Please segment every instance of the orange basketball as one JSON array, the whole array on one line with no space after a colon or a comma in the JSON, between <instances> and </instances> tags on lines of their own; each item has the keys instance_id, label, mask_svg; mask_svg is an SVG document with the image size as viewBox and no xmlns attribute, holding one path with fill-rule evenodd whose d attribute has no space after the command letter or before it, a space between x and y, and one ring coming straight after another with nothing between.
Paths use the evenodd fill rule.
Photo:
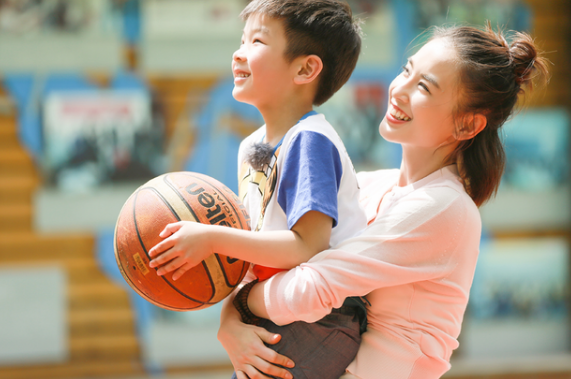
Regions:
<instances>
[{"instance_id":1,"label":"orange basketball","mask_svg":"<svg viewBox=\"0 0 571 379\"><path fill-rule=\"evenodd\" d=\"M138 188L127 200L121 210L115 227L114 244L116 261L123 276L129 285L146 300L162 308L178 311L196 310L206 308L224 299L242 280L249 266L247 262L216 254L212 255L188 271L176 281L172 281L172 273L162 276L156 274L156 268L150 268L148 251L163 239L158 235L167 224L184 220L250 230L250 220L244 207L236 195L222 183L206 175L190 172L175 172L158 176Z\"/></svg>"}]
</instances>

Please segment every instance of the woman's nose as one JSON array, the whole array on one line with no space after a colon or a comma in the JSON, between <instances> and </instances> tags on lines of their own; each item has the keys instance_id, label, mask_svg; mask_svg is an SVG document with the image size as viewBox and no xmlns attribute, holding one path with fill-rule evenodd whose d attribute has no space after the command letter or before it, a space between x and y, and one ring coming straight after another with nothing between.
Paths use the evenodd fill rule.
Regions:
<instances>
[{"instance_id":1,"label":"woman's nose","mask_svg":"<svg viewBox=\"0 0 571 379\"><path fill-rule=\"evenodd\" d=\"M397 78L392 84L392 89L391 93L392 97L399 99L401 101L408 101L409 95L410 85L409 81L404 78Z\"/></svg>"}]
</instances>

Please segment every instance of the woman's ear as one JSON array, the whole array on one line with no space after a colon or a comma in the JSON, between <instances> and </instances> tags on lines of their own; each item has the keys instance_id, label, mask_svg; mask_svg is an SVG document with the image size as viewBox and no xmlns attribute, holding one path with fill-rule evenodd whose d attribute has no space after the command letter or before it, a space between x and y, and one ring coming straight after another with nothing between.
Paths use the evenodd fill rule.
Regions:
<instances>
[{"instance_id":1,"label":"woman's ear","mask_svg":"<svg viewBox=\"0 0 571 379\"><path fill-rule=\"evenodd\" d=\"M487 117L480 113L472 113L464 116L461 125L458 129L455 136L457 140L468 140L473 138L484 129L487 124Z\"/></svg>"},{"instance_id":2,"label":"woman's ear","mask_svg":"<svg viewBox=\"0 0 571 379\"><path fill-rule=\"evenodd\" d=\"M296 67L296 72L294 78L294 83L299 84L307 84L313 82L323 70L323 63L320 57L316 55L306 55L308 56L299 57Z\"/></svg>"}]
</instances>

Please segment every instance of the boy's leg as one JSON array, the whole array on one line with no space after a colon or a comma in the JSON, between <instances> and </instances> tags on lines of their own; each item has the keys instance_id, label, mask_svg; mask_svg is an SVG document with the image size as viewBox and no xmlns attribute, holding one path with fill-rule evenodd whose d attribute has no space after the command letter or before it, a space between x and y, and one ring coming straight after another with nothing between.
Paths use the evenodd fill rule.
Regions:
<instances>
[{"instance_id":1,"label":"boy's leg","mask_svg":"<svg viewBox=\"0 0 571 379\"><path fill-rule=\"evenodd\" d=\"M345 373L345 369L353 360L358 350L361 339L359 329L359 320L352 308L343 308L335 310L329 315L314 323L296 322L281 327L268 320L262 320L258 325L273 333L281 334L281 341L274 345L267 345L268 347L293 360L296 365L293 369L285 368L293 374L294 379L337 379Z\"/></svg>"}]
</instances>

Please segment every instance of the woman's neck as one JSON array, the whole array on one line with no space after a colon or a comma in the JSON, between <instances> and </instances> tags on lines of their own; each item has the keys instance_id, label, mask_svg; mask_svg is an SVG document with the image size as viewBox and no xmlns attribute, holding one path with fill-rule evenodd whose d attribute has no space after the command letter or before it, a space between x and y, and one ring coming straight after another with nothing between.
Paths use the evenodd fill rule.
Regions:
<instances>
[{"instance_id":1,"label":"woman's neck","mask_svg":"<svg viewBox=\"0 0 571 379\"><path fill-rule=\"evenodd\" d=\"M453 150L444 148L434 151L423 151L417 148L412 151L403 146L403 157L401 162L400 173L398 182L398 186L402 187L416 182L426 177L436 171L444 167L454 163L454 160L448 158Z\"/></svg>"}]
</instances>

